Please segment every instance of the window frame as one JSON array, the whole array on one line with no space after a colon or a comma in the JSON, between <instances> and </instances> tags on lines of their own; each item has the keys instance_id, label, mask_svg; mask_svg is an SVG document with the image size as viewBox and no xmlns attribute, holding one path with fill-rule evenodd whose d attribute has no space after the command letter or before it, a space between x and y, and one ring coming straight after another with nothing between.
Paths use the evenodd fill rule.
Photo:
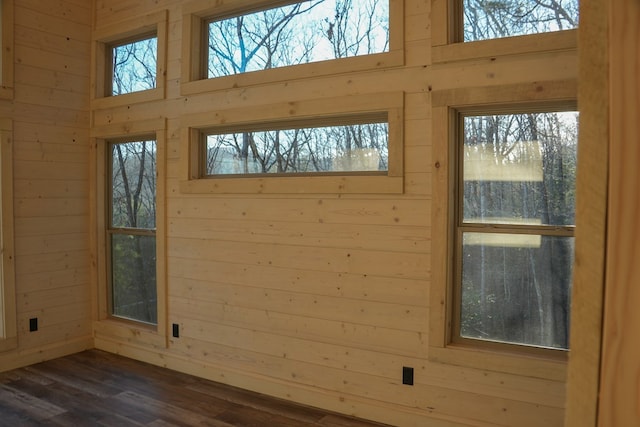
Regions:
<instances>
[{"instance_id":1,"label":"window frame","mask_svg":"<svg viewBox=\"0 0 640 427\"><path fill-rule=\"evenodd\" d=\"M323 99L217 111L215 114L205 113L185 117L182 122L181 151L188 154L180 159L182 167L180 189L182 193L271 194L306 193L313 194L374 194L399 194L403 192L404 159L403 146L403 118L404 96L402 92L376 94ZM289 176L260 174L261 175L203 176L201 154L203 131L219 128L252 129L268 124L284 125L312 120L317 124L320 119L326 127L343 117L364 117L378 113L386 113L388 121L388 172L355 172L320 174L293 174Z\"/></svg>"},{"instance_id":2,"label":"window frame","mask_svg":"<svg viewBox=\"0 0 640 427\"><path fill-rule=\"evenodd\" d=\"M12 120L3 118L0 121L0 177L1 181L0 192L0 243L3 249L0 264L0 352L17 348L17 318L15 276L14 222L13 209L13 140L12 136L13 128Z\"/></svg>"},{"instance_id":3,"label":"window frame","mask_svg":"<svg viewBox=\"0 0 640 427\"><path fill-rule=\"evenodd\" d=\"M166 273L166 185L164 181L166 174L166 119L131 122L125 125L109 125L91 128L92 145L91 169L95 171L95 179L91 199L96 208L92 223L96 224L95 233L91 234L92 246L96 248L93 274L98 286L96 298L97 302L94 327L97 337L119 335L125 330L135 329L141 343L160 348L166 348L168 335ZM107 230L110 226L110 195L108 189L110 168L107 163L109 158L107 150L111 142L146 140L156 140L156 226L155 232L156 244L156 282L157 304L157 325L150 324L111 315L110 284L109 276L111 271L109 246Z\"/></svg>"},{"instance_id":4,"label":"window frame","mask_svg":"<svg viewBox=\"0 0 640 427\"><path fill-rule=\"evenodd\" d=\"M156 165L157 163L157 141L154 135L140 135L136 136L123 138L110 138L105 141L105 157L106 163L105 167L107 172L105 183L107 187L105 191L107 197L106 206L107 210L106 215L106 225L105 230L107 278L107 290L108 296L107 300L108 314L109 318L120 320L129 321L155 327L158 323L147 322L140 320L114 314L114 308L113 303L114 299L113 282L113 247L112 242L115 235L123 236L146 237L153 237L157 242L157 235L156 228L153 229L140 227L136 228L130 227L117 227L113 225L113 193L112 189L113 179L113 153L112 149L115 145L153 140L156 146ZM156 296L158 286L156 281ZM156 180L156 192L158 187Z\"/></svg>"},{"instance_id":5,"label":"window frame","mask_svg":"<svg viewBox=\"0 0 640 427\"><path fill-rule=\"evenodd\" d=\"M457 116L459 111L468 112L488 112L497 111L504 113L546 109L554 110L566 108L576 108L577 82L573 79L568 80L528 83L494 87L478 87L436 91L432 92L433 110L433 163L432 200L437 201L432 207L432 246L439 249L432 251L432 273L429 348L428 354L430 361L562 381L566 374L567 351L547 349L524 345L495 343L471 339L454 339L455 288L460 269L456 265L459 202L457 189L458 173L456 148L460 141Z\"/></svg>"},{"instance_id":6,"label":"window frame","mask_svg":"<svg viewBox=\"0 0 640 427\"><path fill-rule=\"evenodd\" d=\"M465 42L460 40L460 36L457 29L460 27L462 0L431 0L432 32L432 60L434 64L468 60L473 59L494 59L501 56L529 53L576 50L577 48L578 29L574 29L491 39Z\"/></svg>"},{"instance_id":7,"label":"window frame","mask_svg":"<svg viewBox=\"0 0 640 427\"><path fill-rule=\"evenodd\" d=\"M467 107L453 108L453 116L455 133L452 151L454 158L452 162L455 168L454 175L453 193L454 203L453 237L455 241L453 251L454 267L452 289L451 324L450 343L509 352L524 352L554 358L565 358L560 352L567 352L569 348L546 348L533 345L468 338L461 336L460 330L461 324L461 311L462 294L461 287L463 267L462 263L463 237L464 233L505 234L515 234L531 236L568 237L575 237L575 225L533 224L510 224L498 222L482 223L465 221L463 217L464 204L463 183L463 167L464 159L461 153L464 141L464 117L479 115L497 115L557 112L577 110L576 101L560 101L562 102L524 103L519 103L515 106L510 104L479 107Z\"/></svg>"},{"instance_id":8,"label":"window frame","mask_svg":"<svg viewBox=\"0 0 640 427\"><path fill-rule=\"evenodd\" d=\"M208 44L205 34L206 22L212 19L219 19L246 14L272 7L284 6L299 2L299 0L241 0L233 2L217 2L213 6L211 0L195 0L183 6L183 18L182 51L183 55L180 90L182 95L191 95L203 92L294 80L309 77L315 77L333 74L404 66L404 0L389 0L389 52L372 54L307 63L212 78L207 78L205 71L205 48Z\"/></svg>"},{"instance_id":9,"label":"window frame","mask_svg":"<svg viewBox=\"0 0 640 427\"><path fill-rule=\"evenodd\" d=\"M1 47L2 51L1 55L0 74L0 99L12 100L14 96L14 0L1 0L0 6L1 32Z\"/></svg>"},{"instance_id":10,"label":"window frame","mask_svg":"<svg viewBox=\"0 0 640 427\"><path fill-rule=\"evenodd\" d=\"M91 77L92 86L91 97L91 109L107 108L129 104L164 99L166 95L166 75L167 25L168 12L164 10L120 23L95 29L93 33L92 54L92 61L94 65ZM148 39L151 34L157 38L156 88L111 96L111 90L113 76L112 63L112 48L138 40Z\"/></svg>"}]
</instances>

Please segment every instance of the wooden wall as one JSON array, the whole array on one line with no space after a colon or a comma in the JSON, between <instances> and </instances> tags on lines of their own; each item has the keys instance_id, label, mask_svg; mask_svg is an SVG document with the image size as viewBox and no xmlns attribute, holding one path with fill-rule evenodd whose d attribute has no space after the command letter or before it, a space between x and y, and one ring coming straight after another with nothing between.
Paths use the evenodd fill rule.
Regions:
<instances>
[{"instance_id":1,"label":"wooden wall","mask_svg":"<svg viewBox=\"0 0 640 427\"><path fill-rule=\"evenodd\" d=\"M640 5L637 1L626 0L610 3L609 59L610 87L609 134L610 140L607 260L603 344L600 394L599 399L599 426L629 426L640 425L640 337L638 333L640 326L640 314L637 307L640 296L640 266L638 262L640 236L639 203L640 175L637 168L640 157L640 79Z\"/></svg>"},{"instance_id":2,"label":"wooden wall","mask_svg":"<svg viewBox=\"0 0 640 427\"><path fill-rule=\"evenodd\" d=\"M57 0L53 1L16 0L13 10L14 61L12 86L13 98L0 100L0 118L12 121L13 169L13 183L2 183L14 187L15 278L17 319L17 347L0 352L0 370L6 369L93 347L91 323L92 314L88 242L89 220L88 190L89 170L87 161L89 145L89 60L91 29L91 3L83 0ZM38 331L29 333L30 318L38 318Z\"/></svg>"},{"instance_id":3,"label":"wooden wall","mask_svg":"<svg viewBox=\"0 0 640 427\"><path fill-rule=\"evenodd\" d=\"M393 424L410 426L499 425L524 426L559 426L564 420L565 380L552 380L429 361L429 323L432 250L431 239L432 184L431 91L486 86L498 87L535 81L575 81L577 77L576 41L563 36L564 48L544 53L531 44L523 54L516 45L501 42L498 56L488 44L480 58L467 50L438 50L438 64L432 59L431 0L405 0L404 66L369 70L181 95L180 89L183 52L183 2L176 0L95 0L95 30L99 32L168 10L168 38L165 99L118 105L95 101L92 114L95 137L129 132L132 123L166 122L166 175L159 178L166 183L166 229L157 231L166 245L167 322L159 327L164 332L172 322L180 326L180 338L100 318L94 325L97 347L179 370L291 400ZM183 192L184 168L189 156L184 149L184 126L194 115L220 113L233 109L274 108L290 103L347 96L374 94L382 90L404 92L404 192L396 195L291 193L287 194L196 194ZM415 386L401 385L402 366L415 368Z\"/></svg>"}]
</instances>

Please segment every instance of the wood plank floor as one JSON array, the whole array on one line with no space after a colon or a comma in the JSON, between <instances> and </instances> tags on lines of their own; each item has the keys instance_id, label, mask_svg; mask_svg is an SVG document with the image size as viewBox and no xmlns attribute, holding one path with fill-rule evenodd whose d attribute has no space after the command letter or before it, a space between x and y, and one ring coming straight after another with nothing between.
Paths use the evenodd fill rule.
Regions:
<instances>
[{"instance_id":1,"label":"wood plank floor","mask_svg":"<svg viewBox=\"0 0 640 427\"><path fill-rule=\"evenodd\" d=\"M183 426L245 426L268 427L318 426L331 427L371 427L380 425L298 405L168 370L97 350L91 350L0 374L0 426L20 427L39 426L150 426L154 427Z\"/></svg>"}]
</instances>

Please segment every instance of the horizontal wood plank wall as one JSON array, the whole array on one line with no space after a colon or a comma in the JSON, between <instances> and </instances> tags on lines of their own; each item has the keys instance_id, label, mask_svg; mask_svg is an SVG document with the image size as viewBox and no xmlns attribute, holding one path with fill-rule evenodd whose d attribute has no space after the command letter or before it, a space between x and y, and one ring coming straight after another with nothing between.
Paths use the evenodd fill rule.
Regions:
<instances>
[{"instance_id":1,"label":"horizontal wood plank wall","mask_svg":"<svg viewBox=\"0 0 640 427\"><path fill-rule=\"evenodd\" d=\"M525 426L559 426L564 417L565 383L502 373L428 362L429 298L431 246L431 172L431 90L577 78L576 48L561 50L433 65L431 61L430 0L405 0L405 67L302 79L181 96L182 2L175 0L144 2L133 0L95 0L95 26L101 28L164 10L168 10L167 99L92 110L95 127L141 120L167 118L167 177L167 216L168 322L180 325L180 338L169 338L167 349L143 331L127 325L98 324L95 329L97 347L200 376L311 405L397 425L415 426L498 425ZM404 131L405 193L394 195L281 194L263 195L182 194L179 188L187 153L181 152L181 120L190 115L229 109L380 92L405 91ZM415 368L415 385L402 385L402 366Z\"/></svg>"},{"instance_id":2,"label":"horizontal wood plank wall","mask_svg":"<svg viewBox=\"0 0 640 427\"><path fill-rule=\"evenodd\" d=\"M18 339L18 348L0 353L0 371L93 347L91 324L92 314L88 243L89 217L88 195L89 105L89 61L91 29L91 2L72 0L45 2L34 0L19 0L14 5L14 101L0 101L0 115L13 120L13 166L16 286ZM38 318L38 331L29 332L30 318Z\"/></svg>"}]
</instances>

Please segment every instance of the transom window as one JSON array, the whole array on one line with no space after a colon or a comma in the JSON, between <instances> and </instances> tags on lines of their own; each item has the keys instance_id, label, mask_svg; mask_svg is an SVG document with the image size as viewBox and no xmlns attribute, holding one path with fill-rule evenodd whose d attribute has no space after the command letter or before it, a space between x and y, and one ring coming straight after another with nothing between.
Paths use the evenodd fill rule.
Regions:
<instances>
[{"instance_id":1,"label":"transom window","mask_svg":"<svg viewBox=\"0 0 640 427\"><path fill-rule=\"evenodd\" d=\"M221 19L216 18L207 21L205 26L207 45L205 51L206 77L210 78L299 64L385 52L389 52L389 0L311 0Z\"/></svg>"},{"instance_id":2,"label":"transom window","mask_svg":"<svg viewBox=\"0 0 640 427\"><path fill-rule=\"evenodd\" d=\"M110 273L109 287L110 301L110 312L113 316L150 324L157 324L156 250L156 141L144 140L111 142L108 146L108 163L110 170L108 185L109 205L109 224L107 230Z\"/></svg>"},{"instance_id":3,"label":"transom window","mask_svg":"<svg viewBox=\"0 0 640 427\"><path fill-rule=\"evenodd\" d=\"M563 30L578 28L579 0L461 0L461 35L463 41L469 41L482 40Z\"/></svg>"},{"instance_id":4,"label":"transom window","mask_svg":"<svg viewBox=\"0 0 640 427\"><path fill-rule=\"evenodd\" d=\"M156 87L157 64L157 44L158 40L155 34L141 36L136 39L118 43L111 45L110 50L112 68L111 69L111 79L108 81L109 87L106 92L112 95L118 95L153 89Z\"/></svg>"},{"instance_id":5,"label":"transom window","mask_svg":"<svg viewBox=\"0 0 640 427\"><path fill-rule=\"evenodd\" d=\"M267 174L315 174L319 173L372 172L385 173L388 169L388 141L389 137L387 112L362 116L330 118L323 118L321 122L307 120L296 123L261 125L249 128L241 127L203 131L202 136L202 169L205 176L224 175Z\"/></svg>"},{"instance_id":6,"label":"transom window","mask_svg":"<svg viewBox=\"0 0 640 427\"><path fill-rule=\"evenodd\" d=\"M458 168L455 234L455 276L453 319L453 342L477 341L514 344L559 349L568 349L572 268L574 256L575 191L577 156L578 113L573 111L536 110L513 113L462 112L458 114L459 143L457 149Z\"/></svg>"}]
</instances>

